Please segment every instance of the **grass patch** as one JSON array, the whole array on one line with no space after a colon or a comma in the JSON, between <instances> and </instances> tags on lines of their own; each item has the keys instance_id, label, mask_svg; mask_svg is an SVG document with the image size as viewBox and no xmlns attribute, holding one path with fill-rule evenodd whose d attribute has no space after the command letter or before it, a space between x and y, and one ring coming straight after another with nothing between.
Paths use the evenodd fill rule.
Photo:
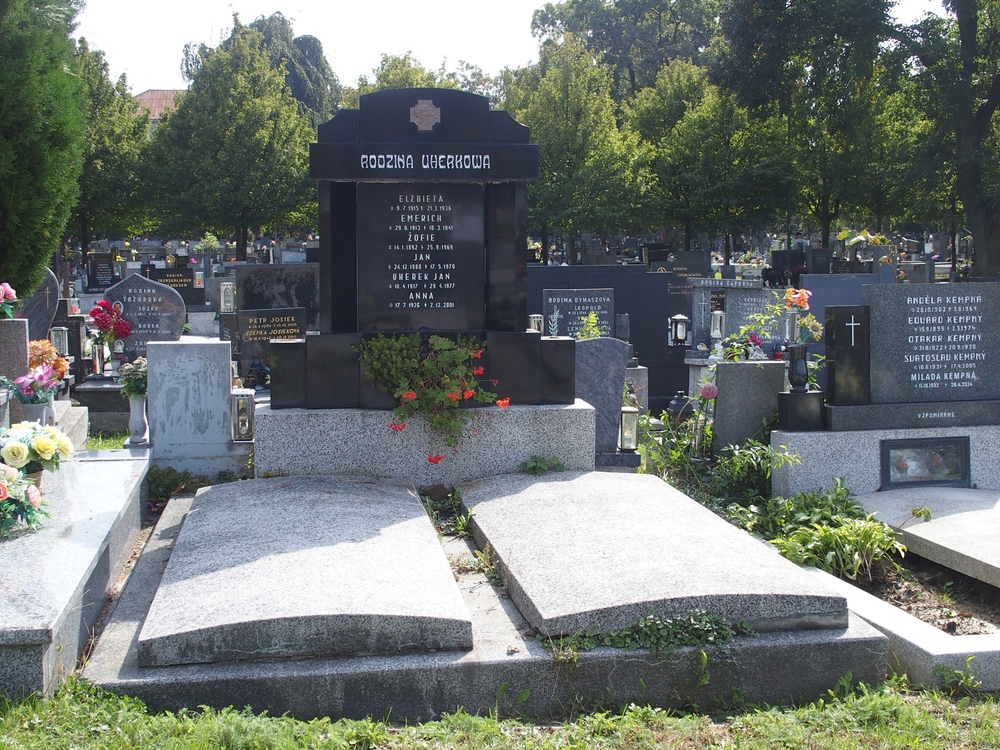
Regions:
<instances>
[{"instance_id":1,"label":"grass patch","mask_svg":"<svg viewBox=\"0 0 1000 750\"><path fill-rule=\"evenodd\" d=\"M957 701L940 692L912 690L902 678L879 686L833 691L826 698L795 708L764 707L714 717L678 713L654 707L630 705L618 711L603 711L572 717L563 722L538 725L527 721L473 716L459 710L436 721L402 727L368 719L362 721L318 719L309 722L233 709L149 713L141 701L108 693L82 681L70 680L53 698L0 702L0 746L26 749L83 748L137 749L142 748L355 748L490 748L500 750L519 748L699 748L704 747L781 748L980 748L1000 746L1000 707L995 696L964 697Z\"/></svg>"},{"instance_id":2,"label":"grass patch","mask_svg":"<svg viewBox=\"0 0 1000 750\"><path fill-rule=\"evenodd\" d=\"M123 448L125 442L129 437L129 431L121 431L123 432L103 433L98 433L87 437L86 450L117 450Z\"/></svg>"}]
</instances>

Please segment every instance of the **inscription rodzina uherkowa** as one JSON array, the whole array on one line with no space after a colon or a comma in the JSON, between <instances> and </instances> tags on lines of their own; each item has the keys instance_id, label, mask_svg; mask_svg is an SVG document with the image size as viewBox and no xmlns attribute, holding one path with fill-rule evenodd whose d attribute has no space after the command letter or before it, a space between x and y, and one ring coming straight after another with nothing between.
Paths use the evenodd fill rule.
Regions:
<instances>
[{"instance_id":1,"label":"inscription rodzina uherkowa","mask_svg":"<svg viewBox=\"0 0 1000 750\"><path fill-rule=\"evenodd\" d=\"M1000 329L989 321L996 321L1000 308L1000 289L994 284L955 285L912 284L864 287L864 295L870 307L871 345L871 403L888 403L985 400L1000 399Z\"/></svg>"},{"instance_id":2,"label":"inscription rodzina uherkowa","mask_svg":"<svg viewBox=\"0 0 1000 750\"><path fill-rule=\"evenodd\" d=\"M358 233L359 245L368 251L359 255L358 277L368 279L367 285L358 291L359 314L374 330L437 329L469 330L483 327L484 243L484 193L482 185L446 183L363 183L358 186L359 220Z\"/></svg>"}]
</instances>

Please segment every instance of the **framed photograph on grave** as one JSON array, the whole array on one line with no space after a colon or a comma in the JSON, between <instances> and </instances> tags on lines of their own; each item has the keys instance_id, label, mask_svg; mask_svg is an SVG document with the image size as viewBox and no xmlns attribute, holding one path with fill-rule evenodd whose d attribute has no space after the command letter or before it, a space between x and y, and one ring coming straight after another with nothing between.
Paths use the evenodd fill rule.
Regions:
<instances>
[{"instance_id":1,"label":"framed photograph on grave","mask_svg":"<svg viewBox=\"0 0 1000 750\"><path fill-rule=\"evenodd\" d=\"M970 454L969 437L948 437L905 440L881 440L881 489L885 490L916 486L942 486L971 487Z\"/></svg>"}]
</instances>

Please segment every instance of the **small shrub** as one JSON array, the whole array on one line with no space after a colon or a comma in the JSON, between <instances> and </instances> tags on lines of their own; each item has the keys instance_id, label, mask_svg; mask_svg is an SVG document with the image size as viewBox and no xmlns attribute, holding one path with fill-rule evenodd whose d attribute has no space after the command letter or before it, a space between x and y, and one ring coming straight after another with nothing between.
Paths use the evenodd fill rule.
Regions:
<instances>
[{"instance_id":1,"label":"small shrub","mask_svg":"<svg viewBox=\"0 0 1000 750\"><path fill-rule=\"evenodd\" d=\"M771 476L774 469L784 465L791 465L799 463L800 458L783 447L778 449L749 438L742 446L728 446L719 453L711 469L707 490L712 497L731 500L745 506L757 499L771 497Z\"/></svg>"},{"instance_id":2,"label":"small shrub","mask_svg":"<svg viewBox=\"0 0 1000 750\"><path fill-rule=\"evenodd\" d=\"M779 536L770 542L787 558L798 564L816 567L842 578L855 579L860 572L870 578L872 565L885 556L895 553L903 555L906 548L898 540L894 531L885 524L869 516L863 519L844 519L841 524L833 527L816 523L799 529L786 536Z\"/></svg>"},{"instance_id":3,"label":"small shrub","mask_svg":"<svg viewBox=\"0 0 1000 750\"><path fill-rule=\"evenodd\" d=\"M548 456L534 455L522 463L520 467L523 472L534 475L541 475L549 471L565 471L564 463L557 456Z\"/></svg>"},{"instance_id":4,"label":"small shrub","mask_svg":"<svg viewBox=\"0 0 1000 750\"><path fill-rule=\"evenodd\" d=\"M586 316L581 317L581 327L575 336L579 340L591 339L600 337L604 335L598 323L598 316L595 311L590 311Z\"/></svg>"},{"instance_id":5,"label":"small shrub","mask_svg":"<svg viewBox=\"0 0 1000 750\"><path fill-rule=\"evenodd\" d=\"M171 467L162 468L155 466L150 466L147 476L150 500L154 502L165 502L174 495L184 492L192 492L211 484L207 477L193 475L188 471L179 472Z\"/></svg>"},{"instance_id":6,"label":"small shrub","mask_svg":"<svg viewBox=\"0 0 1000 750\"><path fill-rule=\"evenodd\" d=\"M727 508L728 519L745 530L770 540L780 536L786 536L801 528L807 528L817 525L838 526L846 519L862 519L868 517L863 508L845 485L843 478L837 478L830 489L820 492L799 492L789 499L778 497L745 506L733 502Z\"/></svg>"}]
</instances>

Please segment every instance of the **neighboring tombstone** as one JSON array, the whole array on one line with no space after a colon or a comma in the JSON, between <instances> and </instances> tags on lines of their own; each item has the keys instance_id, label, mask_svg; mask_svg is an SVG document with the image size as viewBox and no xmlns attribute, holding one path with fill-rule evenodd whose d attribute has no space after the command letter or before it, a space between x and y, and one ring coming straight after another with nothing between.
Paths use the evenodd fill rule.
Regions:
<instances>
[{"instance_id":1,"label":"neighboring tombstone","mask_svg":"<svg viewBox=\"0 0 1000 750\"><path fill-rule=\"evenodd\" d=\"M5 375L12 380L27 373L29 361L28 338L28 321L20 319L0 319L0 374ZM10 423L17 423L23 419L20 406L16 399L10 399L8 403Z\"/></svg>"},{"instance_id":2,"label":"neighboring tombstone","mask_svg":"<svg viewBox=\"0 0 1000 750\"><path fill-rule=\"evenodd\" d=\"M150 341L176 341L182 335L186 318L186 309L180 294L170 287L145 278L138 274L133 274L107 290L104 296L110 303L122 302L122 316L131 326L132 332L124 341L123 362L131 362L137 358L146 356L146 344Z\"/></svg>"},{"instance_id":3,"label":"neighboring tombstone","mask_svg":"<svg viewBox=\"0 0 1000 750\"><path fill-rule=\"evenodd\" d=\"M236 314L235 348L234 357L238 354L240 365L240 373L243 377L248 374L256 359L265 367L270 367L270 340L275 339L302 339L306 332L306 313L304 308L287 308L283 309L239 310ZM226 335L233 336L233 332L227 329Z\"/></svg>"},{"instance_id":4,"label":"neighboring tombstone","mask_svg":"<svg viewBox=\"0 0 1000 750\"><path fill-rule=\"evenodd\" d=\"M110 254L96 253L88 256L86 264L87 272L87 278L85 288L85 294L101 294L108 290L118 280L115 271L114 257Z\"/></svg>"},{"instance_id":5,"label":"neighboring tombstone","mask_svg":"<svg viewBox=\"0 0 1000 750\"><path fill-rule=\"evenodd\" d=\"M70 299L63 298L58 301L56 313L53 319L52 327L59 326L67 328L70 360L70 372L74 377L77 384L82 383L84 379L90 372L91 359L84 359L84 347L87 337L86 322L87 316L81 313L70 314Z\"/></svg>"},{"instance_id":6,"label":"neighboring tombstone","mask_svg":"<svg viewBox=\"0 0 1000 750\"><path fill-rule=\"evenodd\" d=\"M819 248L808 248L806 251L806 273L811 274L829 274L831 267L831 255L829 249Z\"/></svg>"},{"instance_id":7,"label":"neighboring tombstone","mask_svg":"<svg viewBox=\"0 0 1000 750\"><path fill-rule=\"evenodd\" d=\"M614 289L543 289L543 313L545 320L545 336L565 336L576 337L582 327L585 318L592 312L597 312L597 322L603 336L612 336L614 332Z\"/></svg>"},{"instance_id":8,"label":"neighboring tombstone","mask_svg":"<svg viewBox=\"0 0 1000 750\"><path fill-rule=\"evenodd\" d=\"M714 407L713 438L712 452L717 453L729 445L741 445L750 437L760 439L766 423L778 409L778 394L783 390L785 381L785 363L776 361L756 362L721 362L717 364L715 382L719 390Z\"/></svg>"},{"instance_id":9,"label":"neighboring tombstone","mask_svg":"<svg viewBox=\"0 0 1000 750\"><path fill-rule=\"evenodd\" d=\"M596 420L595 450L598 455L617 453L623 391L625 382L629 344L618 339L602 337L577 341L575 356L576 378L576 398L585 401L596 409Z\"/></svg>"},{"instance_id":10,"label":"neighboring tombstone","mask_svg":"<svg viewBox=\"0 0 1000 750\"><path fill-rule=\"evenodd\" d=\"M255 310L303 308L305 316L305 329L318 331L320 312L320 265L302 263L288 266L278 265L244 266L236 267L236 303L239 310Z\"/></svg>"},{"instance_id":11,"label":"neighboring tombstone","mask_svg":"<svg viewBox=\"0 0 1000 750\"><path fill-rule=\"evenodd\" d=\"M167 269L147 268L144 274L147 278L175 289L179 294L187 307L196 306L204 306L206 302L206 293L202 276L202 286L198 287L197 271L191 267L183 267L181 268Z\"/></svg>"},{"instance_id":12,"label":"neighboring tombstone","mask_svg":"<svg viewBox=\"0 0 1000 750\"><path fill-rule=\"evenodd\" d=\"M50 269L46 269L42 282L36 291L24 301L17 313L17 317L28 320L29 330L29 336L31 340L46 339L57 309L60 297L58 279Z\"/></svg>"}]
</instances>

